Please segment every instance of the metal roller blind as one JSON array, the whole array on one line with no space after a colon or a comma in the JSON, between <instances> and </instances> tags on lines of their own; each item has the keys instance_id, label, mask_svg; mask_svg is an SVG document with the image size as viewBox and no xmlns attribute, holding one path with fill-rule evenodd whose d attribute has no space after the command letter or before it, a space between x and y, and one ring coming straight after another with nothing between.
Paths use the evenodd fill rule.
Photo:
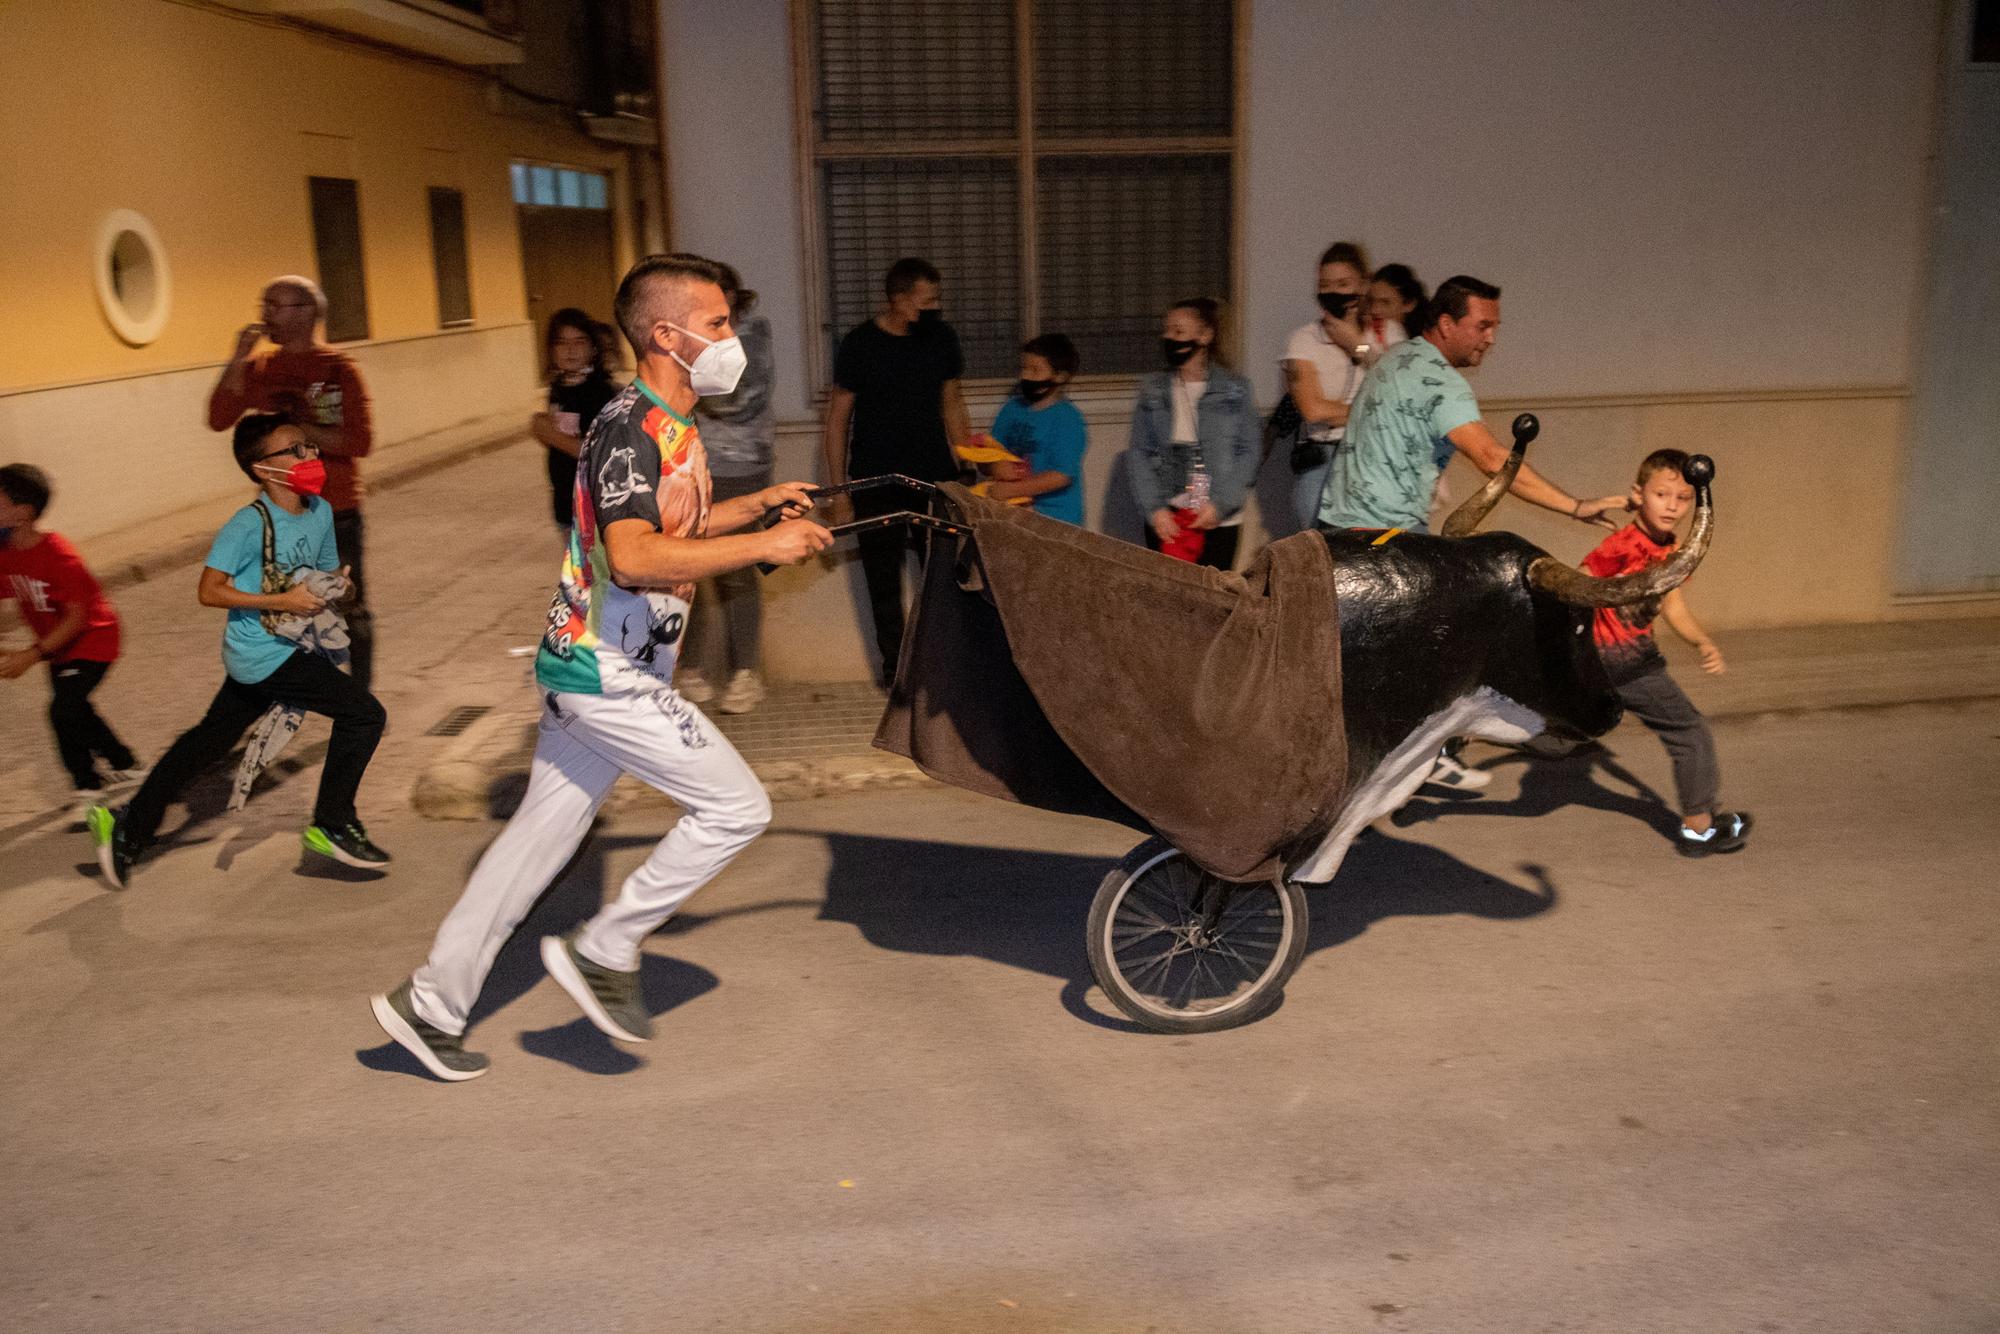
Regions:
<instances>
[{"instance_id":1,"label":"metal roller blind","mask_svg":"<svg viewBox=\"0 0 2000 1334\"><path fill-rule=\"evenodd\" d=\"M1016 132L1013 0L821 0L816 7L818 55L817 110L821 140L831 145L1012 137Z\"/></svg>"},{"instance_id":2,"label":"metal roller blind","mask_svg":"<svg viewBox=\"0 0 2000 1334\"><path fill-rule=\"evenodd\" d=\"M1231 134L1233 125L1234 7L1230 0L1033 0L1035 119L1036 135L1046 138L1151 137Z\"/></svg>"},{"instance_id":3,"label":"metal roller blind","mask_svg":"<svg viewBox=\"0 0 2000 1334\"><path fill-rule=\"evenodd\" d=\"M1039 281L1043 330L1066 333L1078 346L1084 374L1136 372L1159 366L1160 321L1171 302L1202 295L1228 301L1231 247L1231 161L1227 153L1142 156L1068 156L1045 158L1038 163L1037 202Z\"/></svg>"},{"instance_id":4,"label":"metal roller blind","mask_svg":"<svg viewBox=\"0 0 2000 1334\"><path fill-rule=\"evenodd\" d=\"M871 316L883 300L881 277L897 258L922 256L942 271L945 314L961 339L968 377L1010 376L1016 367L1022 290L1015 159L947 158L837 159L821 165L831 313L827 345L828 367L838 340L847 330Z\"/></svg>"}]
</instances>

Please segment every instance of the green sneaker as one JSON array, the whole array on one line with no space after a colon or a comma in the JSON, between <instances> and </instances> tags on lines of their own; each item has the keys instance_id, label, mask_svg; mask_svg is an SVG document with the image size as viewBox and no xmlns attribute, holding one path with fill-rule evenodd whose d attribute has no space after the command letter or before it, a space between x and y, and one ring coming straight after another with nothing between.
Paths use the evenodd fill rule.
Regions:
<instances>
[{"instance_id":1,"label":"green sneaker","mask_svg":"<svg viewBox=\"0 0 2000 1334\"><path fill-rule=\"evenodd\" d=\"M86 814L86 824L95 844L100 867L111 886L121 890L126 888L131 870L139 855L128 836L123 813L100 804L92 806Z\"/></svg>"},{"instance_id":2,"label":"green sneaker","mask_svg":"<svg viewBox=\"0 0 2000 1334\"><path fill-rule=\"evenodd\" d=\"M357 868L378 870L390 863L391 857L371 841L357 819L338 826L314 824L305 830L302 837L303 845L307 850Z\"/></svg>"},{"instance_id":3,"label":"green sneaker","mask_svg":"<svg viewBox=\"0 0 2000 1334\"><path fill-rule=\"evenodd\" d=\"M595 1027L613 1039L636 1042L651 1040L652 1021L641 1000L638 971L622 972L606 968L577 953L573 945L574 931L565 936L544 936L541 941L541 956L551 976L571 995Z\"/></svg>"},{"instance_id":4,"label":"green sneaker","mask_svg":"<svg viewBox=\"0 0 2000 1334\"><path fill-rule=\"evenodd\" d=\"M371 1007L377 1022L390 1037L414 1056L438 1079L453 1082L469 1080L486 1073L491 1061L483 1054L464 1050L461 1036L447 1033L418 1017L411 999L412 983L407 979L391 993L372 997Z\"/></svg>"}]
</instances>

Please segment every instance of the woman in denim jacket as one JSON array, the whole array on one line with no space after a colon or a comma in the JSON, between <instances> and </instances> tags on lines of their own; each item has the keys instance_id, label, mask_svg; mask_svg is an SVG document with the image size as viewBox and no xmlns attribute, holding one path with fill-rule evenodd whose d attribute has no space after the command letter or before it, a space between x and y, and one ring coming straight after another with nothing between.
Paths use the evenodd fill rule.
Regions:
<instances>
[{"instance_id":1,"label":"woman in denim jacket","mask_svg":"<svg viewBox=\"0 0 2000 1334\"><path fill-rule=\"evenodd\" d=\"M1259 459L1259 424L1248 380L1216 362L1213 346L1219 327L1219 305L1211 298L1196 298L1173 305L1163 321L1162 351L1169 368L1142 376L1132 418L1128 472L1133 497L1147 520L1146 545L1215 568L1229 570L1237 553L1244 500L1253 483ZM1199 553L1191 555L1198 534Z\"/></svg>"}]
</instances>

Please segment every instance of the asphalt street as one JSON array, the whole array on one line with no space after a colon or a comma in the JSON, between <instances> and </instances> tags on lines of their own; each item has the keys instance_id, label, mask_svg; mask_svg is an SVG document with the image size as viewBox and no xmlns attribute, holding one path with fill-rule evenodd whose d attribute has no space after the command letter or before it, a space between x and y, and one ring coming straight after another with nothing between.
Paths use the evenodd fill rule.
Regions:
<instances>
[{"instance_id":1,"label":"asphalt street","mask_svg":"<svg viewBox=\"0 0 2000 1334\"><path fill-rule=\"evenodd\" d=\"M647 1047L616 1048L591 1031L534 959L534 936L579 921L661 833L656 813L601 827L501 958L471 1037L495 1062L485 1079L447 1087L384 1042L366 1002L412 968L494 826L376 813L370 827L398 860L380 879L302 861L296 833L312 770L289 777L236 818L201 812L120 894L97 881L83 835L42 822L8 830L0 879L1 1303L8 1329L46 1330L1501 1331L1974 1331L2000 1328L2000 1030L1993 866L2000 857L2000 703L1729 720L1719 728L1729 794L1760 816L1754 846L1731 858L1681 861L1662 837L1666 761L1656 742L1628 726L1604 754L1551 763L1485 754L1499 778L1477 802L1417 802L1358 846L1337 882L1312 893L1313 945L1278 1011L1246 1029L1195 1038L1149 1035L1116 1017L1090 983L1081 934L1090 893L1129 833L933 788L781 804L774 829L648 945L644 982L660 1031Z\"/></svg>"}]
</instances>

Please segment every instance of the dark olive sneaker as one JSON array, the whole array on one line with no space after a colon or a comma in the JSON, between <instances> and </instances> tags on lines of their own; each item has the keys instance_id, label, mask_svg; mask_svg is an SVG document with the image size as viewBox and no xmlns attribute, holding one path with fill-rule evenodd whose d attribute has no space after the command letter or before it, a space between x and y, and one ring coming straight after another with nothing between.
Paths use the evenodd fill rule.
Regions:
<instances>
[{"instance_id":1,"label":"dark olive sneaker","mask_svg":"<svg viewBox=\"0 0 2000 1334\"><path fill-rule=\"evenodd\" d=\"M460 1036L447 1033L420 1018L415 1011L411 998L411 983L407 979L391 993L372 997L371 1007L377 1022L390 1037L414 1056L438 1079L454 1082L469 1080L486 1073L491 1062L484 1054L464 1050Z\"/></svg>"},{"instance_id":2,"label":"dark olive sneaker","mask_svg":"<svg viewBox=\"0 0 2000 1334\"><path fill-rule=\"evenodd\" d=\"M640 996L639 971L621 972L603 967L576 952L573 942L574 931L564 937L546 936L541 939L541 956L551 976L571 995L595 1027L613 1039L636 1042L650 1040L653 1025Z\"/></svg>"},{"instance_id":3,"label":"dark olive sneaker","mask_svg":"<svg viewBox=\"0 0 2000 1334\"><path fill-rule=\"evenodd\" d=\"M351 820L342 825L334 826L316 824L308 827L301 838L307 850L357 868L377 870L390 862L391 856L372 843L359 821Z\"/></svg>"},{"instance_id":4,"label":"dark olive sneaker","mask_svg":"<svg viewBox=\"0 0 2000 1334\"><path fill-rule=\"evenodd\" d=\"M127 885L131 869L138 859L138 851L129 836L123 809L115 811L105 805L94 805L86 814L86 823L95 843L99 864L110 886L123 890Z\"/></svg>"}]
</instances>

